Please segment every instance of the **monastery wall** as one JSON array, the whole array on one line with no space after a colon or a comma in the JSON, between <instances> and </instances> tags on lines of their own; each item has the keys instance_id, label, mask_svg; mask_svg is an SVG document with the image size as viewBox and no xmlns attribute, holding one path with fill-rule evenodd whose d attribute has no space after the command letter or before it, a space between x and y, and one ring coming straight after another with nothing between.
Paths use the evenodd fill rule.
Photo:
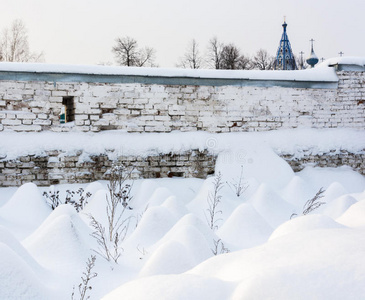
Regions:
<instances>
[{"instance_id":1,"label":"monastery wall","mask_svg":"<svg viewBox=\"0 0 365 300\"><path fill-rule=\"evenodd\" d=\"M0 73L0 132L39 132L43 131L66 132L72 131L89 132L98 132L106 130L123 130L129 132L207 131L217 133L232 132L263 131L303 127L310 128L344 128L365 129L365 71L335 71L337 72L338 82L300 82L289 80L277 82L273 80L239 81L235 80L170 78L128 76L108 78L88 75L92 80L80 80L80 76L47 75L43 76L13 73L9 75ZM0 159L0 186L20 185L32 181L39 185L88 182L106 178L106 172L112 163L105 152L91 157L89 162L81 159L82 153L64 153L57 148L39 157L30 154L10 160L5 157ZM191 150L181 154L167 153L146 158L132 157L118 157L126 166L135 168L134 178L153 178L174 176L204 178L214 172L216 156L206 151ZM322 166L336 166L347 165L365 175L364 154L354 153L344 153L336 156L330 151L316 156L308 155L298 160L288 153L281 156L298 172L307 164ZM68 122L62 124L59 117L63 107L68 109Z\"/></svg>"},{"instance_id":2,"label":"monastery wall","mask_svg":"<svg viewBox=\"0 0 365 300\"><path fill-rule=\"evenodd\" d=\"M174 130L187 131L200 130L219 133L228 132L260 131L301 127L324 128L364 128L365 112L365 72L341 72L337 72L339 79L338 88L299 88L294 81L291 87L269 86L250 86L228 85L218 86L196 85L180 85L129 83L66 82L28 81L4 80L0 81L0 131L7 130L22 132L51 130L52 131L97 131L120 129L129 132L169 132ZM59 116L66 101L72 102L71 121L61 125Z\"/></svg>"}]
</instances>

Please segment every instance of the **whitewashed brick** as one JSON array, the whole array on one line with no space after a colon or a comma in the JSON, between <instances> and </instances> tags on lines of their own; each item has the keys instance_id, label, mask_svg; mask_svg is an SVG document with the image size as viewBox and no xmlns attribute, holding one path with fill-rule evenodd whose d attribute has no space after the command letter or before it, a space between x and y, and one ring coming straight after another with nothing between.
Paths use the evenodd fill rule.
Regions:
<instances>
[{"instance_id":1,"label":"whitewashed brick","mask_svg":"<svg viewBox=\"0 0 365 300\"><path fill-rule=\"evenodd\" d=\"M33 123L33 119L23 119L22 122L23 125L32 125Z\"/></svg>"},{"instance_id":2,"label":"whitewashed brick","mask_svg":"<svg viewBox=\"0 0 365 300\"><path fill-rule=\"evenodd\" d=\"M17 113L16 115L18 120L19 119L26 119L31 120L36 119L36 114L32 113L28 112L30 113Z\"/></svg>"},{"instance_id":3,"label":"whitewashed brick","mask_svg":"<svg viewBox=\"0 0 365 300\"><path fill-rule=\"evenodd\" d=\"M18 101L23 100L23 95L21 94L8 94L10 93L6 94L3 97L4 100L11 100Z\"/></svg>"},{"instance_id":4,"label":"whitewashed brick","mask_svg":"<svg viewBox=\"0 0 365 300\"><path fill-rule=\"evenodd\" d=\"M88 115L82 114L78 114L76 115L75 116L75 120L84 120L88 119Z\"/></svg>"},{"instance_id":5,"label":"whitewashed brick","mask_svg":"<svg viewBox=\"0 0 365 300\"><path fill-rule=\"evenodd\" d=\"M54 92L53 90L51 94L52 96L53 97L61 97L68 96L68 95L67 91L54 90Z\"/></svg>"},{"instance_id":6,"label":"whitewashed brick","mask_svg":"<svg viewBox=\"0 0 365 300\"><path fill-rule=\"evenodd\" d=\"M14 131L23 132L40 132L42 130L41 126L37 125L21 125L19 126L14 126L13 129Z\"/></svg>"},{"instance_id":7,"label":"whitewashed brick","mask_svg":"<svg viewBox=\"0 0 365 300\"><path fill-rule=\"evenodd\" d=\"M106 126L110 125L110 124L109 120L104 119L100 119L97 121L93 122L93 126Z\"/></svg>"},{"instance_id":8,"label":"whitewashed brick","mask_svg":"<svg viewBox=\"0 0 365 300\"><path fill-rule=\"evenodd\" d=\"M85 125L85 121L84 120L76 119L75 122L76 127L77 126L81 126Z\"/></svg>"},{"instance_id":9,"label":"whitewashed brick","mask_svg":"<svg viewBox=\"0 0 365 300\"><path fill-rule=\"evenodd\" d=\"M52 121L50 120L43 120L37 119L33 121L33 124L36 125L50 126L52 123Z\"/></svg>"},{"instance_id":10,"label":"whitewashed brick","mask_svg":"<svg viewBox=\"0 0 365 300\"><path fill-rule=\"evenodd\" d=\"M21 125L21 120L15 119L2 119L2 121L1 121L3 125Z\"/></svg>"}]
</instances>

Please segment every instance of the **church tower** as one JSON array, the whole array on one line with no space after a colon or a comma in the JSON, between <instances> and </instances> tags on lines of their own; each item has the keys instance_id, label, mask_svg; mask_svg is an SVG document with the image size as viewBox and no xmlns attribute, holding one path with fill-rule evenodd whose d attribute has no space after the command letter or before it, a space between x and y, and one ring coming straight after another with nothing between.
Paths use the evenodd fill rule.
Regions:
<instances>
[{"instance_id":1,"label":"church tower","mask_svg":"<svg viewBox=\"0 0 365 300\"><path fill-rule=\"evenodd\" d=\"M277 70L296 70L297 68L295 60L287 34L286 32L287 24L284 18L284 23L282 24L283 28L283 32L277 52L276 58L274 64L274 69Z\"/></svg>"}]
</instances>

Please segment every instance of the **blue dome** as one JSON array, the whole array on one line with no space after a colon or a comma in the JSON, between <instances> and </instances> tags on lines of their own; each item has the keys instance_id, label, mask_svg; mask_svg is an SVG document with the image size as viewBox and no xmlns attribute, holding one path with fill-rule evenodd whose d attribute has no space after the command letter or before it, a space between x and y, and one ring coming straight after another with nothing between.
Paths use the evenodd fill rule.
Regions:
<instances>
[{"instance_id":1,"label":"blue dome","mask_svg":"<svg viewBox=\"0 0 365 300\"><path fill-rule=\"evenodd\" d=\"M313 40L314 42L313 38L311 41L312 45L311 48L311 52L310 56L306 59L306 61L312 68L317 64L319 60L315 53L313 49Z\"/></svg>"}]
</instances>

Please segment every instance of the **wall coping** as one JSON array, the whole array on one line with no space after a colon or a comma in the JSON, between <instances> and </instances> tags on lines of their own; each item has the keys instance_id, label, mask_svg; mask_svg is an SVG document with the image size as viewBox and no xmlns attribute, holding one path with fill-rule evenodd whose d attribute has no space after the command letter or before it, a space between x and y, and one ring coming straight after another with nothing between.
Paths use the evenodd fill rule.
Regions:
<instances>
[{"instance_id":1,"label":"wall coping","mask_svg":"<svg viewBox=\"0 0 365 300\"><path fill-rule=\"evenodd\" d=\"M258 70L206 70L151 68L124 67L106 66L76 65L64 65L29 63L0 63L0 80L37 81L62 82L89 82L112 83L131 83L152 84L175 85L194 85L217 86L229 85L240 86L251 86L268 87L273 86L307 88L337 88L338 78L334 69L330 67L291 71L269 70L264 71Z\"/></svg>"}]
</instances>

